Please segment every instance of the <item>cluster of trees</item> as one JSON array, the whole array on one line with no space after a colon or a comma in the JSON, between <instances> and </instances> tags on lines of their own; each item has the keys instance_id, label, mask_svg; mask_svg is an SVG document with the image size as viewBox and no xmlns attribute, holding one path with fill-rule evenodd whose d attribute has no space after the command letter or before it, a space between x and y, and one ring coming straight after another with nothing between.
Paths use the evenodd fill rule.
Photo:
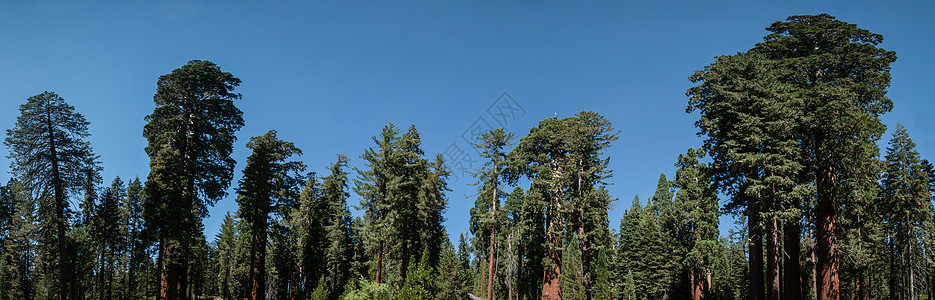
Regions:
<instances>
[{"instance_id":1,"label":"cluster of trees","mask_svg":"<svg viewBox=\"0 0 935 300\"><path fill-rule=\"evenodd\" d=\"M348 170L349 157L339 154L324 176L307 172L298 147L272 131L249 139L250 156L235 189L239 210L226 215L216 238L205 238L202 222L211 206L226 196L234 176L233 145L244 118L235 103L240 80L209 61L193 61L159 78L152 111L143 130L151 165L146 181L116 178L104 188L99 162L88 141L88 121L60 96L47 92L29 98L4 143L10 151L12 178L0 191L0 299L190 299L207 295L231 299L466 299L470 296L491 299L867 299L871 298L914 299L935 296L935 230L935 167L920 156L906 130L898 124L882 159L877 146L886 129L878 117L893 107L885 95L895 54L877 47L883 37L826 15L795 16L771 26L765 40L746 52L721 57L693 75L688 111L701 113L697 124L706 143L677 156L673 180L661 174L655 194L644 201L636 196L615 230L609 225L608 208L615 199L608 191L609 158L603 153L620 134L603 115L586 111L567 118L546 118L521 138L501 128L481 133L474 144L484 164L475 173L477 191L468 232L461 234L456 248L444 227L448 171L442 156L426 158L417 129L386 125L360 157L365 166ZM738 216L738 229L721 235L718 222L721 212ZM358 195L356 218L349 211L351 189ZM719 205L719 194L729 198L724 208Z\"/></svg>"}]
</instances>

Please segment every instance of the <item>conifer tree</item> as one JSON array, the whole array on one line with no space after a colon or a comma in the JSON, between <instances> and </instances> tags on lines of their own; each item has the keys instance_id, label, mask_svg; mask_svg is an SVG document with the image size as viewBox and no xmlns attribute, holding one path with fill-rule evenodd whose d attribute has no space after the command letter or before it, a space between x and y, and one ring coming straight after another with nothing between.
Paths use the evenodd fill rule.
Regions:
<instances>
[{"instance_id":1,"label":"conifer tree","mask_svg":"<svg viewBox=\"0 0 935 300\"><path fill-rule=\"evenodd\" d=\"M54 254L47 257L46 265L55 267L55 279L49 279L56 283L51 293L56 294L58 299L66 299L68 290L69 274L74 274L73 270L67 269L69 258L66 246L69 209L67 199L81 188L82 180L82 170L88 168L88 164L96 165L96 158L87 140L89 122L61 97L52 92L45 92L28 98L26 103L20 106L20 115L14 128L7 130L7 136L3 143L10 149L11 172L19 181L24 196L38 200L40 231L56 233L46 235L55 238L43 241L56 244L47 244L42 246L56 249Z\"/></svg>"},{"instance_id":2,"label":"conifer tree","mask_svg":"<svg viewBox=\"0 0 935 300\"><path fill-rule=\"evenodd\" d=\"M390 210L395 194L391 192L390 184L396 169L400 163L397 152L399 135L400 131L393 125L389 124L383 128L380 137L372 137L378 148L368 148L361 157L365 162L366 170L355 169L359 175L355 182L354 190L361 198L360 203L357 209L364 211L365 235L364 239L368 253L374 256L369 265L375 284L383 283L384 263L384 256L388 249L387 241L391 228Z\"/></svg>"},{"instance_id":3,"label":"conifer tree","mask_svg":"<svg viewBox=\"0 0 935 300\"><path fill-rule=\"evenodd\" d=\"M767 249L769 300L780 299L780 225L784 220L797 224L797 203L807 192L807 185L803 184L805 155L795 133L804 113L804 100L792 93L792 86L781 81L790 74L782 63L771 60L765 55L753 52L719 57L715 63L694 74L690 79L699 85L688 90L690 98L688 111L701 111L701 117L696 124L707 137L704 147L713 158L712 172L716 187L732 196L725 209L730 212L747 214L750 243L750 278L752 299L762 299L765 293L760 289L764 280L760 250L762 224L766 227ZM797 225L789 228L789 234L797 231ZM767 220L761 224L760 216L766 216Z\"/></svg>"},{"instance_id":4,"label":"conifer tree","mask_svg":"<svg viewBox=\"0 0 935 300\"><path fill-rule=\"evenodd\" d=\"M282 210L279 206L287 206L296 201L298 194L298 186L302 181L302 177L299 173L305 169L305 165L297 161L289 161L293 156L301 155L302 151L292 143L278 139L276 130L271 130L264 135L251 138L246 146L254 151L248 158L243 177L239 183L237 201L240 207L239 214L250 228L251 237L250 287L251 292L250 299L259 300L265 299L266 284L265 280L266 274L267 232L269 225L270 213L284 214L288 212Z\"/></svg>"},{"instance_id":5,"label":"conifer tree","mask_svg":"<svg viewBox=\"0 0 935 300\"><path fill-rule=\"evenodd\" d=\"M680 214L680 220L679 228L685 232L684 240L687 247L684 256L684 269L688 270L688 279L691 298L696 300L706 298L711 292L713 265L721 247L718 240L719 206L715 192L708 180L707 166L698 161L704 157L704 152L689 148L685 154L680 154L678 159L676 175L673 185L678 191L675 197L675 205Z\"/></svg>"},{"instance_id":6,"label":"conifer tree","mask_svg":"<svg viewBox=\"0 0 935 300\"><path fill-rule=\"evenodd\" d=\"M929 175L923 164L914 142L910 139L906 129L899 123L886 151L886 159L882 182L882 201L887 209L884 210L885 228L890 240L891 258L895 265L890 274L892 281L890 297L894 299L918 299L918 295L916 289L922 278L924 263L922 263L924 247L921 238L932 223L931 195L929 184Z\"/></svg>"},{"instance_id":7,"label":"conifer tree","mask_svg":"<svg viewBox=\"0 0 935 300\"><path fill-rule=\"evenodd\" d=\"M354 245L351 231L352 221L347 205L348 192L347 173L343 170L347 167L348 159L345 155L338 155L337 160L330 167L330 175L323 178L321 199L327 206L326 214L317 217L327 220L325 228L325 236L326 242L322 246L324 250L324 257L326 264L326 282L331 293L328 299L337 299L339 295L343 294L343 288L353 276L351 262L353 258Z\"/></svg>"},{"instance_id":8,"label":"conifer tree","mask_svg":"<svg viewBox=\"0 0 935 300\"><path fill-rule=\"evenodd\" d=\"M8 275L5 286L9 287L4 294L5 299L34 299L37 294L37 282L36 268L38 252L39 222L38 206L37 200L23 193L21 183L12 179L5 187L13 201L13 210L9 233L3 244L4 249L3 258L8 264L4 270Z\"/></svg>"},{"instance_id":9,"label":"conifer tree","mask_svg":"<svg viewBox=\"0 0 935 300\"><path fill-rule=\"evenodd\" d=\"M496 242L498 238L498 225L502 224L502 213L498 212L499 202L504 193L501 189L501 183L507 183L512 176L507 172L508 162L506 156L507 148L513 145L512 141L516 137L511 133L501 128L497 128L483 133L478 137L478 141L473 146L481 151L481 157L484 161L482 168L477 171L479 194L475 207L471 209L471 230L477 238L475 247L479 249L489 249L487 256L487 286L486 299L490 300L494 299L495 263L497 258L495 250L497 247Z\"/></svg>"},{"instance_id":10,"label":"conifer tree","mask_svg":"<svg viewBox=\"0 0 935 300\"><path fill-rule=\"evenodd\" d=\"M783 68L791 72L780 80L792 87L792 93L801 97L803 107L798 115L797 130L810 161L808 172L815 175L817 199L815 210L818 299L840 299L840 262L836 238L838 230L838 208L847 203L848 186L841 183L863 177L862 172L870 171L859 167L879 154L876 144L886 129L878 117L892 109L892 102L885 95L890 82L890 64L896 60L896 53L877 47L883 40L882 36L834 18L826 14L806 16L791 16L784 22L776 22L766 29L771 33L753 50L783 64Z\"/></svg>"},{"instance_id":11,"label":"conifer tree","mask_svg":"<svg viewBox=\"0 0 935 300\"><path fill-rule=\"evenodd\" d=\"M235 161L230 157L236 136L233 134L243 126L242 112L233 104L241 95L231 91L242 82L230 73L221 71L220 67L209 61L194 60L168 74L160 76L153 99L156 106L152 114L146 116L143 134L149 143L145 150L150 159L150 171L145 187L148 205L148 219L152 221L155 233L159 235L160 259L162 271L160 298L174 300L188 297L184 294L188 289L188 269L187 252L194 243L194 237L201 235L199 225L207 213L207 208L225 196L233 176Z\"/></svg>"}]
</instances>

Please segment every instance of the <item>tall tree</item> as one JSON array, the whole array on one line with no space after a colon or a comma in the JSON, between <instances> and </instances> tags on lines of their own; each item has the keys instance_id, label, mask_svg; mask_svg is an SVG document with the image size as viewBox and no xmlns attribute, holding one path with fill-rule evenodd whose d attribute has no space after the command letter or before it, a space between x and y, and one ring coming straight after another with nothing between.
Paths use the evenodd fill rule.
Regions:
<instances>
[{"instance_id":1,"label":"tall tree","mask_svg":"<svg viewBox=\"0 0 935 300\"><path fill-rule=\"evenodd\" d=\"M508 166L507 153L507 148L514 144L515 135L500 128L481 133L474 147L481 151L481 157L484 161L483 167L477 171L478 185L481 194L475 206L471 211L472 231L474 235L483 237L478 240L478 246L489 248L488 258L487 295L488 300L494 300L495 263L496 257L495 252L498 226L501 222L498 217L499 199L505 195L501 190L501 183L512 178L506 171Z\"/></svg>"},{"instance_id":2,"label":"tall tree","mask_svg":"<svg viewBox=\"0 0 935 300\"><path fill-rule=\"evenodd\" d=\"M352 220L347 206L348 190L348 174L345 170L349 159L343 155L338 155L336 160L329 168L330 174L322 178L322 184L321 199L326 206L326 213L317 217L325 220L324 233L325 242L321 246L324 251L324 256L326 280L330 292L329 299L337 299L343 292L344 287L353 276L351 265L354 247L351 230Z\"/></svg>"},{"instance_id":3,"label":"tall tree","mask_svg":"<svg viewBox=\"0 0 935 300\"><path fill-rule=\"evenodd\" d=\"M144 229L145 224L142 218L143 186L138 177L129 183L126 190L127 196L121 206L121 213L125 222L127 234L124 246L127 252L126 275L126 288L122 293L128 298L136 298L143 297L140 287L143 283L140 279L145 278L144 271L145 261L148 260L146 253L148 242L148 238L144 236Z\"/></svg>"},{"instance_id":4,"label":"tall tree","mask_svg":"<svg viewBox=\"0 0 935 300\"><path fill-rule=\"evenodd\" d=\"M13 209L8 236L3 242L4 253L2 258L7 264L5 271L10 277L6 278L5 286L9 287L4 294L5 299L33 299L37 296L36 287L36 279L35 268L38 254L39 220L39 205L35 199L24 194L21 183L13 179L5 186L9 196L13 200Z\"/></svg>"},{"instance_id":5,"label":"tall tree","mask_svg":"<svg viewBox=\"0 0 935 300\"><path fill-rule=\"evenodd\" d=\"M126 227L120 226L126 222L121 218L119 206L127 197L124 182L118 177L113 181L111 186L102 191L99 204L95 207L90 229L91 240L96 248L96 260L97 268L96 272L98 299L113 299L114 290L113 283L117 281L115 275L117 259L123 254L126 233L122 230Z\"/></svg>"},{"instance_id":6,"label":"tall tree","mask_svg":"<svg viewBox=\"0 0 935 300\"><path fill-rule=\"evenodd\" d=\"M847 186L842 183L862 176L861 163L878 155L876 141L880 139L886 128L878 117L892 109L892 102L886 96L886 89L890 83L890 64L896 60L896 53L877 47L883 40L883 36L836 19L828 14L789 17L785 22L776 22L766 29L771 33L752 50L766 55L769 59L783 63L790 74L782 79L804 103L797 131L810 162L808 172L815 175L817 198L816 209L817 263L818 299L840 299L839 256L836 238L838 227L838 210Z\"/></svg>"},{"instance_id":7,"label":"tall tree","mask_svg":"<svg viewBox=\"0 0 935 300\"><path fill-rule=\"evenodd\" d=\"M802 184L805 156L795 133L804 115L803 99L794 94L791 85L782 82L790 73L782 62L776 62L761 54L749 52L719 57L716 62L691 76L690 80L700 84L688 90L690 98L688 111L700 111L701 115L696 124L707 137L704 147L711 154L714 161L711 171L717 188L733 196L725 208L729 212L747 214L750 243L750 274L751 299L762 299L764 282L761 238L762 226L766 227L768 277L766 281L769 300L780 299L780 225L784 219L797 225L796 203L807 193L807 185ZM760 217L766 217L765 223L760 222ZM796 231L798 227L790 227L789 231Z\"/></svg>"},{"instance_id":8,"label":"tall tree","mask_svg":"<svg viewBox=\"0 0 935 300\"><path fill-rule=\"evenodd\" d=\"M921 240L927 228L931 228L932 214L929 185L929 175L918 153L915 149L916 145L910 138L904 127L899 123L886 150L886 159L882 182L882 201L887 209L884 212L885 227L890 239L892 260L897 267L891 270L895 285L890 285L896 296L892 299L917 299L916 287L922 276L923 258L924 247Z\"/></svg>"},{"instance_id":9,"label":"tall tree","mask_svg":"<svg viewBox=\"0 0 935 300\"><path fill-rule=\"evenodd\" d=\"M684 266L688 270L688 274L691 298L695 300L706 298L711 294L713 266L721 247L718 240L719 206L715 191L711 185L707 172L707 166L698 160L704 157L704 152L689 148L685 154L680 154L676 166L679 167L672 185L678 189L675 198L675 205L680 213L681 219L679 228L686 232L687 252L684 256Z\"/></svg>"},{"instance_id":10,"label":"tall tree","mask_svg":"<svg viewBox=\"0 0 935 300\"><path fill-rule=\"evenodd\" d=\"M541 121L538 126L531 129L529 134L522 138L510 154L512 160L522 166L519 171L532 181L530 190L542 191L546 196L545 217L545 266L541 295L542 299L557 299L561 297L560 279L561 275L561 251L566 240L570 240L572 232L580 237L579 253L582 273L585 280L591 276L589 271L600 248L610 246L610 240L606 211L611 199L603 189L604 181L612 173L606 167L610 159L603 157L603 150L616 140L618 132L613 129L607 119L593 112L584 111L565 119L551 118Z\"/></svg>"},{"instance_id":11,"label":"tall tree","mask_svg":"<svg viewBox=\"0 0 935 300\"><path fill-rule=\"evenodd\" d=\"M242 112L234 105L234 100L240 99L241 95L231 91L242 82L230 73L221 71L220 67L209 61L194 60L168 74L159 77L154 101L156 106L152 114L147 116L143 134L149 143L145 150L149 156L151 169L145 187L147 201L153 202L154 212L150 219L154 221L159 235L161 265L162 271L160 299L184 299L187 288L187 251L198 231L203 217L207 215L207 207L224 197L232 179L235 162L230 156L237 137L233 134L243 126Z\"/></svg>"},{"instance_id":12,"label":"tall tree","mask_svg":"<svg viewBox=\"0 0 935 300\"><path fill-rule=\"evenodd\" d=\"M271 130L265 134L251 138L246 146L254 151L247 159L247 163L243 172L243 177L239 183L237 201L240 207L239 214L248 225L252 234L251 245L250 281L251 287L250 299L257 300L265 299L266 284L265 280L266 274L267 232L269 225L270 213L276 212L280 214L287 213L278 208L296 201L299 192L298 187L302 180L300 173L306 168L303 163L296 161L289 161L290 157L303 153L292 143L278 139L276 130Z\"/></svg>"},{"instance_id":13,"label":"tall tree","mask_svg":"<svg viewBox=\"0 0 935 300\"><path fill-rule=\"evenodd\" d=\"M41 226L55 228L57 248L56 264L58 277L57 293L59 299L66 299L68 274L73 274L72 270L67 269L66 233L67 221L66 216L68 211L67 198L81 187L83 169L87 168L88 163L96 164L96 158L87 139L89 122L61 97L52 92L44 92L27 99L27 103L20 106L20 115L14 128L8 130L4 144L10 149L11 171L20 181L29 198L39 199L40 211L49 211L54 213L45 217L48 221Z\"/></svg>"},{"instance_id":14,"label":"tall tree","mask_svg":"<svg viewBox=\"0 0 935 300\"><path fill-rule=\"evenodd\" d=\"M379 137L373 137L373 141L377 144L377 148L368 148L361 157L369 169L363 170L354 168L359 175L355 182L354 190L361 198L360 203L356 208L364 211L365 241L368 253L374 256L369 265L374 277L374 281L378 284L384 282L383 275L384 255L387 251L387 237L391 229L389 225L391 222L389 213L391 205L391 197L394 197L389 186L394 174L395 170L400 164L397 152L399 135L400 131L392 123L383 128Z\"/></svg>"}]
</instances>

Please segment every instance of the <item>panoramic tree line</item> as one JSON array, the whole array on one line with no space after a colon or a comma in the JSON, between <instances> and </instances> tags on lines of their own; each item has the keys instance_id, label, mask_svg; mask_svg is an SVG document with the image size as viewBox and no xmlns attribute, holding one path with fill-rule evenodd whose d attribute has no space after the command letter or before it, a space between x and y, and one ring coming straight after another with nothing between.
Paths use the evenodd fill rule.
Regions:
<instances>
[{"instance_id":1,"label":"panoramic tree line","mask_svg":"<svg viewBox=\"0 0 935 300\"><path fill-rule=\"evenodd\" d=\"M897 123L882 156L878 145L888 129L879 118L894 107L886 94L895 53L878 47L884 37L824 14L792 17L772 24L764 41L746 51L724 56L690 76L687 113L698 113L697 127L705 142L673 157L674 174L660 174L655 193L645 199L635 196L616 227L609 223L608 209L617 198L606 189L613 174L606 151L621 135L606 117L591 111L544 119L522 135L497 128L477 135L474 145L483 165L473 173L476 192L468 230L452 242L445 227L449 171L442 155L425 154L417 128L388 124L372 137L373 144L355 159L339 153L321 174L307 171L301 149L274 130L248 140L249 158L236 183L233 147L245 119L236 105L241 80L211 62L195 60L158 78L153 110L142 129L151 166L145 179L116 178L105 184L100 163L89 142L88 121L59 95L48 91L28 98L4 141L11 160L11 178L0 190L0 299L188 299L218 297L226 299L584 299L935 299L935 167L922 157L903 125ZM210 208L233 188L239 210L226 214L216 237L205 237L203 222ZM736 230L719 232L721 214L736 216ZM349 160L360 159L362 168L349 168Z\"/></svg>"}]
</instances>

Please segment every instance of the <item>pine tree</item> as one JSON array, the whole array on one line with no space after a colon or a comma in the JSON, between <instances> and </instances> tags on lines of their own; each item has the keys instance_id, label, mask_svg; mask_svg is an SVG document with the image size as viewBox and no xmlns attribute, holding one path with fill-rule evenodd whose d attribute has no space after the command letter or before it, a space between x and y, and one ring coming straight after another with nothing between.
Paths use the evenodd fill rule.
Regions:
<instances>
[{"instance_id":1,"label":"pine tree","mask_svg":"<svg viewBox=\"0 0 935 300\"><path fill-rule=\"evenodd\" d=\"M23 192L21 183L11 179L6 188L13 201L13 209L8 238L4 240L3 260L9 263L4 271L8 274L6 285L9 289L4 294L5 299L34 299L37 294L36 290L37 286L36 264L38 249L39 216L38 212L39 206L36 200Z\"/></svg>"},{"instance_id":2,"label":"pine tree","mask_svg":"<svg viewBox=\"0 0 935 300\"><path fill-rule=\"evenodd\" d=\"M291 219L294 224L297 241L297 246L299 265L298 269L299 281L298 295L302 298L308 298L310 292L314 289L318 279L324 272L324 262L322 248L324 237L323 225L321 215L325 214L325 208L321 199L321 187L314 171L308 177L302 188L299 198L298 210L294 211Z\"/></svg>"},{"instance_id":3,"label":"pine tree","mask_svg":"<svg viewBox=\"0 0 935 300\"><path fill-rule=\"evenodd\" d=\"M368 253L374 256L369 265L375 284L384 283L384 256L388 249L387 240L392 228L388 226L391 222L390 214L392 199L395 195L391 193L390 182L400 163L397 152L399 135L400 131L394 125L390 124L384 127L379 138L373 137L373 141L377 144L377 148L368 148L361 157L369 169L365 170L355 169L359 175L355 182L354 191L361 197L360 204L356 208L364 211L365 233L364 239Z\"/></svg>"},{"instance_id":4,"label":"pine tree","mask_svg":"<svg viewBox=\"0 0 935 300\"><path fill-rule=\"evenodd\" d=\"M245 296L249 287L248 285L244 284L249 275L248 252L249 246L249 242L244 239L245 232L240 231L241 223L228 213L227 213L221 224L215 243L217 250L215 257L217 264L217 269L216 273L221 296L225 299L233 299Z\"/></svg>"},{"instance_id":5,"label":"pine tree","mask_svg":"<svg viewBox=\"0 0 935 300\"><path fill-rule=\"evenodd\" d=\"M266 256L270 213L285 214L279 206L288 206L295 201L299 193L298 187L302 180L302 176L298 173L305 169L305 165L297 161L288 161L291 157L303 153L292 143L278 139L276 130L271 130L264 135L251 138L246 146L254 151L248 158L243 177L239 183L237 201L240 207L239 214L248 225L252 234L251 243L250 283L251 289L250 299L265 299L266 283Z\"/></svg>"},{"instance_id":6,"label":"pine tree","mask_svg":"<svg viewBox=\"0 0 935 300\"><path fill-rule=\"evenodd\" d=\"M351 261L353 257L353 242L351 234L351 219L347 204L348 193L347 174L344 170L347 166L348 158L343 155L338 155L337 161L330 166L330 175L323 178L321 199L327 206L327 213L318 217L328 221L325 227L326 244L321 245L324 249L324 258L326 263L328 291L332 292L328 299L337 299L339 295L343 294L343 289L352 277Z\"/></svg>"},{"instance_id":7,"label":"pine tree","mask_svg":"<svg viewBox=\"0 0 935 300\"><path fill-rule=\"evenodd\" d=\"M910 139L906 129L899 123L886 151L886 160L882 182L882 200L884 207L884 222L891 249L891 259L896 266L890 275L894 278L891 288L893 292L890 297L894 299L918 299L916 287L921 280L923 252L924 247L920 239L927 228L931 228L932 216L929 176L915 147L915 143Z\"/></svg>"},{"instance_id":8,"label":"pine tree","mask_svg":"<svg viewBox=\"0 0 935 300\"><path fill-rule=\"evenodd\" d=\"M123 253L126 234L121 225L125 223L120 214L119 205L126 201L127 195L123 181L117 176L110 186L102 191L99 204L93 209L94 213L91 217L90 232L92 244L97 248L95 252L97 256L95 260L96 268L95 272L97 299L112 299L114 295L113 283L117 281L116 270L117 260Z\"/></svg>"},{"instance_id":9,"label":"pine tree","mask_svg":"<svg viewBox=\"0 0 935 300\"><path fill-rule=\"evenodd\" d=\"M67 240L66 233L68 225L67 215L70 211L67 204L68 197L80 189L82 181L82 170L90 165L96 165L96 159L87 140L89 122L61 97L51 92L45 92L28 98L26 103L20 106L20 115L14 128L7 131L7 136L3 143L10 149L11 173L20 180L24 194L38 200L41 225L40 231L55 232L56 254L49 257L46 264L56 266L56 286L49 289L61 299L66 299L68 290L69 274L74 274L73 270L67 269L67 261L71 259L66 250Z\"/></svg>"},{"instance_id":10,"label":"pine tree","mask_svg":"<svg viewBox=\"0 0 935 300\"><path fill-rule=\"evenodd\" d=\"M128 184L127 189L127 196L121 206L121 213L125 221L127 234L126 238L126 242L124 246L127 252L126 275L126 288L122 293L128 298L143 298L146 294L142 293L146 289L140 289L139 286L145 286L143 279L145 271L144 265L148 258L146 251L150 242L148 237L144 236L144 229L145 224L142 218L143 186L138 177Z\"/></svg>"},{"instance_id":11,"label":"pine tree","mask_svg":"<svg viewBox=\"0 0 935 300\"><path fill-rule=\"evenodd\" d=\"M495 266L498 228L502 223L501 217L502 213L498 212L499 202L504 193L501 189L501 183L506 183L511 177L509 173L505 173L507 167L506 148L512 146L515 136L501 128L482 133L473 147L481 151L481 158L485 160L482 168L477 170L476 177L478 177L479 195L474 208L471 209L471 225L472 232L477 237L475 247L479 249L489 249L487 256L487 267L488 271L486 299L490 300L494 299Z\"/></svg>"},{"instance_id":12,"label":"pine tree","mask_svg":"<svg viewBox=\"0 0 935 300\"><path fill-rule=\"evenodd\" d=\"M173 300L186 298L188 271L187 252L199 232L201 221L207 214L207 208L225 196L233 176L235 161L230 157L236 136L233 134L243 126L242 112L234 106L234 100L241 99L240 95L231 91L242 82L230 73L224 72L213 62L194 60L168 74L161 76L157 82L157 91L153 98L156 106L152 114L146 116L143 134L148 142L146 152L150 158L150 171L145 188L149 210L148 219L153 222L154 232L159 235L160 259L162 274L160 298Z\"/></svg>"},{"instance_id":13,"label":"pine tree","mask_svg":"<svg viewBox=\"0 0 935 300\"><path fill-rule=\"evenodd\" d=\"M686 246L683 263L683 269L688 269L688 278L692 299L699 299L706 298L711 292L713 265L721 248L718 240L719 206L715 192L708 179L707 166L698 161L704 157L704 152L689 148L685 154L680 154L678 159L676 175L673 185L678 191L675 197L675 206L680 213L680 221L679 228L685 232L684 240Z\"/></svg>"}]
</instances>

